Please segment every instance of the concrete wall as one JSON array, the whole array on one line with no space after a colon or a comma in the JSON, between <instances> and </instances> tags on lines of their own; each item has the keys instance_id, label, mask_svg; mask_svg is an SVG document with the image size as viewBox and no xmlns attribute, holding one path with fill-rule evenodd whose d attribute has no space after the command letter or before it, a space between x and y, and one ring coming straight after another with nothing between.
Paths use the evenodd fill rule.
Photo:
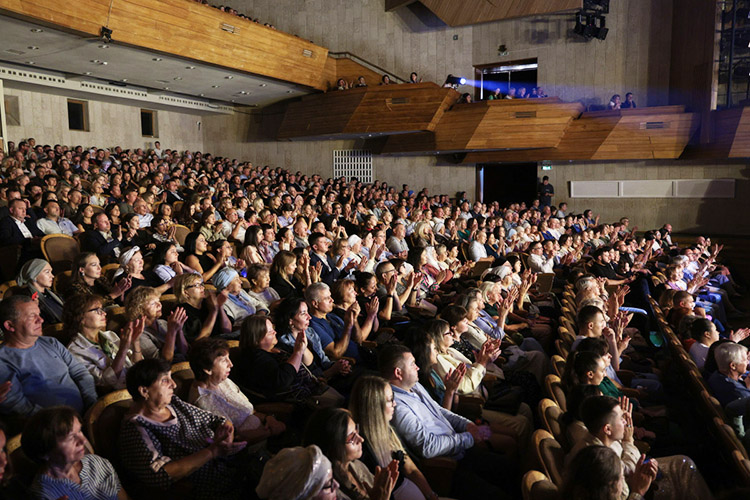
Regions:
<instances>
[{"instance_id":1,"label":"concrete wall","mask_svg":"<svg viewBox=\"0 0 750 500\"><path fill-rule=\"evenodd\" d=\"M159 140L164 147L180 149L204 150L203 132L197 125L204 117L194 113L168 110L156 110L158 138L146 137L141 136L140 109L154 109L149 106L125 102L121 100L109 101L98 96L83 99L79 96L67 95L63 92L44 87L31 85L16 86L14 82L5 81L5 96L18 96L20 126L8 126L8 139L15 142L32 136L41 144L58 144L109 147L119 145L125 148L152 147L155 140ZM69 130L67 104L68 97L88 101L89 131L81 131Z\"/></svg>"}]
</instances>

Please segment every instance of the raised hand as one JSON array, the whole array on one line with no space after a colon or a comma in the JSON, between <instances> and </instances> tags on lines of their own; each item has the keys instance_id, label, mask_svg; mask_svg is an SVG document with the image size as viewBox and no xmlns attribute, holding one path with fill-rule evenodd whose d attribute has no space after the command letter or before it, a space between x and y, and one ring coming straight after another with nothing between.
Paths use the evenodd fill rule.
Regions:
<instances>
[{"instance_id":1,"label":"raised hand","mask_svg":"<svg viewBox=\"0 0 750 500\"><path fill-rule=\"evenodd\" d=\"M304 329L297 334L293 350L295 353L304 352L307 347L308 341Z\"/></svg>"},{"instance_id":2,"label":"raised hand","mask_svg":"<svg viewBox=\"0 0 750 500\"><path fill-rule=\"evenodd\" d=\"M374 317L377 313L379 309L379 300L377 296L376 296L371 300L369 301L366 307L366 312L368 317Z\"/></svg>"},{"instance_id":3,"label":"raised hand","mask_svg":"<svg viewBox=\"0 0 750 500\"><path fill-rule=\"evenodd\" d=\"M372 500L386 500L390 499L393 489L394 488L399 475L399 462L393 459L384 469L377 465L374 476L372 488L367 488L368 492L368 497Z\"/></svg>"},{"instance_id":4,"label":"raised hand","mask_svg":"<svg viewBox=\"0 0 750 500\"><path fill-rule=\"evenodd\" d=\"M736 331L731 331L729 337L732 342L738 343L750 336L750 328L742 328Z\"/></svg>"},{"instance_id":5,"label":"raised hand","mask_svg":"<svg viewBox=\"0 0 750 500\"><path fill-rule=\"evenodd\" d=\"M450 370L446 375L444 382L446 388L446 392L455 392L458 388L466 372L466 365L462 363L458 365L455 369Z\"/></svg>"},{"instance_id":6,"label":"raised hand","mask_svg":"<svg viewBox=\"0 0 750 500\"><path fill-rule=\"evenodd\" d=\"M187 313L183 307L177 307L170 315L167 322L168 326L168 331L173 330L175 331L182 328L187 319Z\"/></svg>"}]
</instances>

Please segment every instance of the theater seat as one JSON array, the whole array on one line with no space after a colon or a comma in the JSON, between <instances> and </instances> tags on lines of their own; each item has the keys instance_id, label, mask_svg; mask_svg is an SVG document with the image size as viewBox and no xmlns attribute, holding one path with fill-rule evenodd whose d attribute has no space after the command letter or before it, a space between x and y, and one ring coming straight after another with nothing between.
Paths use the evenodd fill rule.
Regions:
<instances>
[{"instance_id":1,"label":"theater seat","mask_svg":"<svg viewBox=\"0 0 750 500\"><path fill-rule=\"evenodd\" d=\"M568 451L570 447L565 436L563 426L560 420L563 414L563 412L555 402L548 398L544 398L539 403L539 414L544 428L554 436L556 440L560 443L564 450Z\"/></svg>"},{"instance_id":2,"label":"theater seat","mask_svg":"<svg viewBox=\"0 0 750 500\"><path fill-rule=\"evenodd\" d=\"M556 486L561 487L563 480L564 458L564 452L560 443L555 440L554 436L545 430L539 429L533 433L532 439L536 456L545 473Z\"/></svg>"},{"instance_id":3,"label":"theater seat","mask_svg":"<svg viewBox=\"0 0 750 500\"><path fill-rule=\"evenodd\" d=\"M175 389L174 394L184 401L187 401L190 389L195 377L188 361L173 364L171 371L173 379L177 385Z\"/></svg>"},{"instance_id":4,"label":"theater seat","mask_svg":"<svg viewBox=\"0 0 750 500\"><path fill-rule=\"evenodd\" d=\"M132 398L126 389L122 389L103 396L87 413L84 418L84 424L88 438L91 442L96 453L116 464L119 458L117 437L119 435L123 417L132 403Z\"/></svg>"},{"instance_id":5,"label":"theater seat","mask_svg":"<svg viewBox=\"0 0 750 500\"><path fill-rule=\"evenodd\" d=\"M522 482L522 490L523 500L560 500L560 494L557 487L547 476L540 472L535 470L531 470L524 475Z\"/></svg>"},{"instance_id":6,"label":"theater seat","mask_svg":"<svg viewBox=\"0 0 750 500\"><path fill-rule=\"evenodd\" d=\"M61 234L51 234L43 237L41 241L41 249L45 258L51 265L54 273L70 270L75 257L80 253L80 247L78 241L73 237Z\"/></svg>"},{"instance_id":7,"label":"theater seat","mask_svg":"<svg viewBox=\"0 0 750 500\"><path fill-rule=\"evenodd\" d=\"M561 379L556 375L550 374L545 377L545 386L546 396L554 401L563 412L567 411L566 398L565 392L562 386Z\"/></svg>"}]
</instances>

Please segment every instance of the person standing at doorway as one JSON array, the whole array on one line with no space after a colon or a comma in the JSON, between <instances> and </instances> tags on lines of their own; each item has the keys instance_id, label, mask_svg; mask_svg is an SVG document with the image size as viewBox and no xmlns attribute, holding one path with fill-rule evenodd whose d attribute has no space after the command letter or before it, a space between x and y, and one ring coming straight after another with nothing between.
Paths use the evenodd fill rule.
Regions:
<instances>
[{"instance_id":1,"label":"person standing at doorway","mask_svg":"<svg viewBox=\"0 0 750 500\"><path fill-rule=\"evenodd\" d=\"M553 185L549 183L549 177L545 175L542 180L542 182L539 186L538 194L539 196L540 204L542 207L551 205L551 201L554 194L554 189Z\"/></svg>"}]
</instances>

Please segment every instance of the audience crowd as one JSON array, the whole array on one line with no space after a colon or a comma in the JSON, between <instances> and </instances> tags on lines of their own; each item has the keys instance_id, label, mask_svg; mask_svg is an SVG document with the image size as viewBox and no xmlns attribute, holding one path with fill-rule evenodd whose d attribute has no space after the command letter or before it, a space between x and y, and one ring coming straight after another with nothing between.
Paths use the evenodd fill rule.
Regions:
<instances>
[{"instance_id":1,"label":"audience crowd","mask_svg":"<svg viewBox=\"0 0 750 500\"><path fill-rule=\"evenodd\" d=\"M548 199L502 206L401 186L303 174L204 153L156 148L127 150L40 145L31 137L1 153L0 228L4 295L0 304L0 444L22 431L21 449L38 467L29 482L0 455L0 498L150 498L165 494L183 498L335 499L434 499L439 494L461 499L521 498L521 475L534 465L534 431L548 376L559 368L550 357L565 356L561 383L567 397L566 429L560 437L567 455L560 498L712 498L705 480L683 446L687 437L671 425L673 402L664 387L663 356L651 299L661 304L722 405L739 410L750 395L745 339L750 331L730 328L745 315L733 303L742 288L719 258L721 247L702 237L682 247L672 240L671 225L639 234L627 218L605 223L590 210L574 213ZM131 406L110 434L109 456L98 456L85 437L100 412L86 413L118 390ZM186 382L172 369L187 361L193 376ZM75 252L58 252L63 243Z\"/></svg>"}]
</instances>

